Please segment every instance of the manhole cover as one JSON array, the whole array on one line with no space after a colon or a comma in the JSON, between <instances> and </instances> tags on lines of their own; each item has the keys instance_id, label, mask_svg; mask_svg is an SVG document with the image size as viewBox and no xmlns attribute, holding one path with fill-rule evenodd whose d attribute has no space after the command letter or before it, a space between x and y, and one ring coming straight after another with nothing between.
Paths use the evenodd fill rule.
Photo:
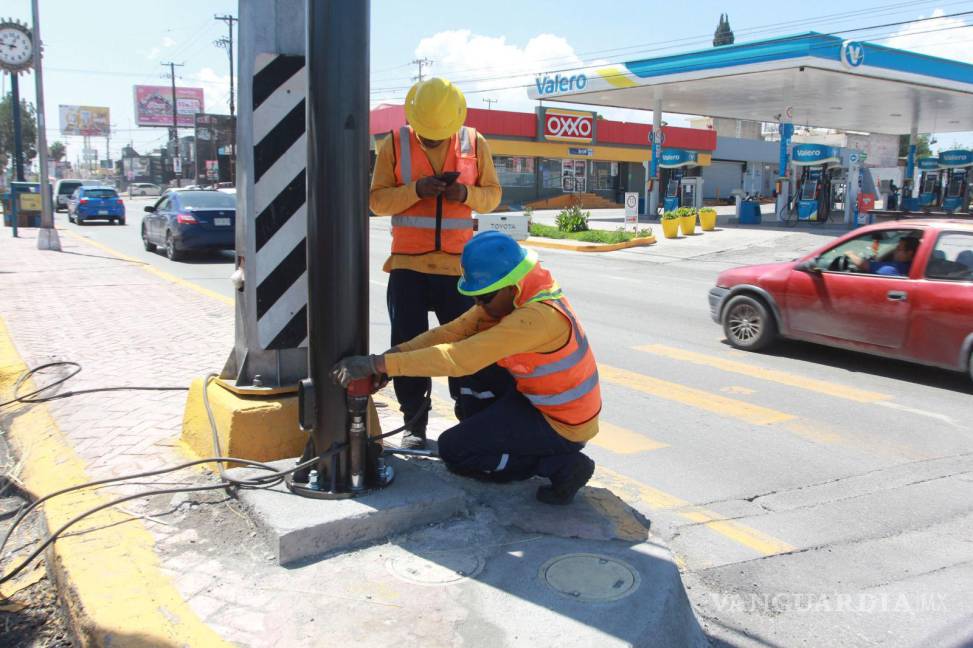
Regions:
<instances>
[{"instance_id":1,"label":"manhole cover","mask_svg":"<svg viewBox=\"0 0 973 648\"><path fill-rule=\"evenodd\" d=\"M409 554L389 558L386 562L386 568L395 576L406 581L423 585L440 585L454 583L478 575L483 568L485 562L478 556L472 555L467 552L435 552L426 557Z\"/></svg>"},{"instance_id":2,"label":"manhole cover","mask_svg":"<svg viewBox=\"0 0 973 648\"><path fill-rule=\"evenodd\" d=\"M640 585L640 577L637 571L627 564L616 559L594 554L568 554L551 559L542 566L539 574L542 581L563 596L577 600L591 602L601 602L618 600L635 592Z\"/></svg>"}]
</instances>

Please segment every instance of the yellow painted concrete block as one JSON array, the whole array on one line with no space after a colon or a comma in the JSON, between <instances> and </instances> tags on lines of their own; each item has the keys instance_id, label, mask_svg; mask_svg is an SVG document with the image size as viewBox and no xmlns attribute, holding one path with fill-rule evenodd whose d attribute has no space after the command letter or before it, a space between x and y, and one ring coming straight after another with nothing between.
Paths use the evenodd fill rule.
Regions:
<instances>
[{"instance_id":1,"label":"yellow painted concrete block","mask_svg":"<svg viewBox=\"0 0 973 648\"><path fill-rule=\"evenodd\" d=\"M299 429L298 421L297 394L287 394L268 397L249 397L236 394L212 380L208 388L208 395L217 426L222 455L258 461L270 461L301 456L308 434ZM196 378L191 383L184 413L181 439L193 452L201 457L213 456L214 452L210 427L202 398L203 378Z\"/></svg>"}]
</instances>

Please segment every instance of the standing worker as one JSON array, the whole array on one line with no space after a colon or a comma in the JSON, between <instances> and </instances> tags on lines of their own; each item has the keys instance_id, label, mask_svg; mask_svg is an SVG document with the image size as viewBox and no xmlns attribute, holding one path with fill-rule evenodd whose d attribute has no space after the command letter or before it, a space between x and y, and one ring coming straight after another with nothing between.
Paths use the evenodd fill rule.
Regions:
<instances>
[{"instance_id":1,"label":"standing worker","mask_svg":"<svg viewBox=\"0 0 973 648\"><path fill-rule=\"evenodd\" d=\"M464 244L473 237L472 212L488 213L497 207L502 193L487 141L472 128L463 126L467 110L463 92L446 80L434 78L415 84L408 93L404 108L408 125L390 133L378 151L370 192L370 210L379 215L392 215L392 252L383 269L388 272L387 303L391 325L391 346L396 346L428 330L428 312L434 311L441 325L453 320L474 305L472 299L455 291L460 274L460 257ZM424 448L428 415L422 411L431 382L428 377L396 377L392 383L406 422L412 421L401 444L408 448ZM457 416L462 418L466 401L474 400L478 393L450 378L450 394L457 403Z\"/></svg>"},{"instance_id":2,"label":"standing worker","mask_svg":"<svg viewBox=\"0 0 973 648\"><path fill-rule=\"evenodd\" d=\"M457 319L409 340L383 355L348 357L337 364L332 375L342 385L367 376L466 376L479 372L492 378L491 397L478 400L479 410L439 436L439 455L452 472L480 479L499 482L526 479L538 474L552 482L537 489L537 498L547 504L568 504L594 473L594 462L580 451L597 432L601 401L596 362L575 313L550 273L539 265L535 255L501 232L487 232L477 235L464 247L458 292L473 297L476 305Z\"/></svg>"}]
</instances>

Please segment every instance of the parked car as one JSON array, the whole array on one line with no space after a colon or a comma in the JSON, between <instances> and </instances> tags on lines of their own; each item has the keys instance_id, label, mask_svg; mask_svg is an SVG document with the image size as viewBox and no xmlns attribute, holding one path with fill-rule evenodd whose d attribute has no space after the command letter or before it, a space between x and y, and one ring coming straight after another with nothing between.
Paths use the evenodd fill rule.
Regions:
<instances>
[{"instance_id":1,"label":"parked car","mask_svg":"<svg viewBox=\"0 0 973 648\"><path fill-rule=\"evenodd\" d=\"M153 205L146 206L142 221L141 234L145 249L152 252L159 246L163 246L166 256L171 260L179 260L190 250L222 250L235 248L235 197L217 191L174 189L163 196Z\"/></svg>"},{"instance_id":2,"label":"parked car","mask_svg":"<svg viewBox=\"0 0 973 648\"><path fill-rule=\"evenodd\" d=\"M112 223L118 223L125 226L126 220L125 206L121 198L115 190L107 187L84 185L75 190L68 203L68 220L81 225L90 220L107 220Z\"/></svg>"},{"instance_id":3,"label":"parked car","mask_svg":"<svg viewBox=\"0 0 973 648\"><path fill-rule=\"evenodd\" d=\"M150 183L131 183L129 186L129 197L142 196L161 196L162 192L162 188L158 185Z\"/></svg>"},{"instance_id":4,"label":"parked car","mask_svg":"<svg viewBox=\"0 0 973 648\"><path fill-rule=\"evenodd\" d=\"M54 190L54 208L56 212L68 209L68 202L75 190L84 185L85 181L78 179L61 179L56 182Z\"/></svg>"},{"instance_id":5,"label":"parked car","mask_svg":"<svg viewBox=\"0 0 973 648\"><path fill-rule=\"evenodd\" d=\"M727 341L736 348L755 351L766 347L778 337L796 339L970 373L973 379L973 221L945 220L899 220L858 229L793 262L746 266L722 272L708 295L712 318L723 326ZM911 260L906 259L914 246Z\"/></svg>"}]
</instances>

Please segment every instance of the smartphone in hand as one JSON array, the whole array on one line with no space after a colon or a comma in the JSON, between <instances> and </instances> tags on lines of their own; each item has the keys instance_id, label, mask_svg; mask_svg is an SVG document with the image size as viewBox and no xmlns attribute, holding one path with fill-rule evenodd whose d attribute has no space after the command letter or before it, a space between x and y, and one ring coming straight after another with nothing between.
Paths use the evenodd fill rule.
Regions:
<instances>
[{"instance_id":1,"label":"smartphone in hand","mask_svg":"<svg viewBox=\"0 0 973 648\"><path fill-rule=\"evenodd\" d=\"M440 180L444 182L448 185L452 185L458 178L460 174L459 172L452 171L448 172L445 172L436 177Z\"/></svg>"}]
</instances>

